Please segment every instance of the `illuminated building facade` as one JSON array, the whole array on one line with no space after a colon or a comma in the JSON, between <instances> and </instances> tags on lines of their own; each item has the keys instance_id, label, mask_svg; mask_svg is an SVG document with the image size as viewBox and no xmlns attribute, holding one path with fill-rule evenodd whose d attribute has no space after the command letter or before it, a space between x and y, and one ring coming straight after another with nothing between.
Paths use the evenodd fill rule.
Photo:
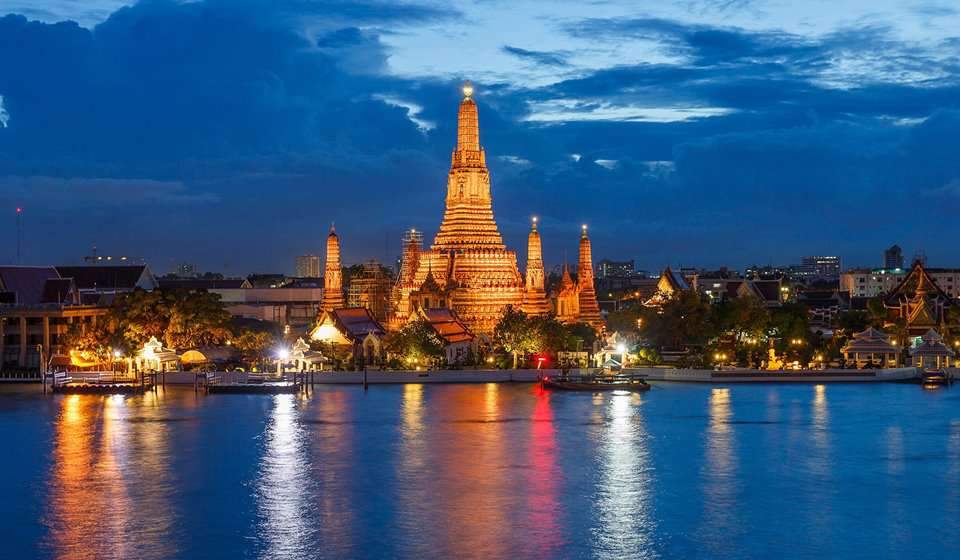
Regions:
<instances>
[{"instance_id":1,"label":"illuminated building facade","mask_svg":"<svg viewBox=\"0 0 960 560\"><path fill-rule=\"evenodd\" d=\"M322 309L328 311L344 307L345 303L342 281L342 271L339 236L332 225L327 240Z\"/></svg>"},{"instance_id":2,"label":"illuminated building facade","mask_svg":"<svg viewBox=\"0 0 960 560\"><path fill-rule=\"evenodd\" d=\"M504 244L493 215L489 172L486 165L485 152L480 143L477 105L472 96L472 86L467 82L459 109L457 144L452 156L448 179L443 220L430 248L422 250L411 235L404 247L399 276L394 289L394 311L389 323L391 328L400 328L420 309L449 308L471 333L490 335L509 305L533 314L547 313L540 239L535 224L528 239L527 279L520 273L516 254ZM581 268L586 270L577 284L577 307L585 312L577 315L578 319L600 328L602 324L594 290L589 240L584 232L581 242Z\"/></svg>"}]
</instances>

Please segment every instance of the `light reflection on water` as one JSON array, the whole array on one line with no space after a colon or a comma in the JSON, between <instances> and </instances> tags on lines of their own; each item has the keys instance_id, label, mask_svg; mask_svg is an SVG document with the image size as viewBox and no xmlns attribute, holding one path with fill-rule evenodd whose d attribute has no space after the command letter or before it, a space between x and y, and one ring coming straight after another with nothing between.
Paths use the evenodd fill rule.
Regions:
<instances>
[{"instance_id":1,"label":"light reflection on water","mask_svg":"<svg viewBox=\"0 0 960 560\"><path fill-rule=\"evenodd\" d=\"M599 454L601 469L596 502L597 520L593 530L596 543L596 555L601 558L617 559L628 558L654 558L658 556L653 546L656 532L656 523L651 511L651 494L654 490L654 483L649 462L648 438L640 406L632 401L633 395L626 393L615 393L609 397L607 408L608 419L602 433Z\"/></svg>"},{"instance_id":2,"label":"light reflection on water","mask_svg":"<svg viewBox=\"0 0 960 560\"><path fill-rule=\"evenodd\" d=\"M21 433L8 444L12 461L0 462L0 496L14 491L12 479L37 489L19 509L39 512L34 518L0 505L15 529L3 534L4 557L101 558L665 558L950 557L960 543L955 521L960 508L960 395L954 389L926 393L913 386L660 386L645 395L556 393L525 385L485 385L322 388L309 398L285 396L205 396L178 389L137 397L11 395L0 387L0 422L14 421Z\"/></svg>"},{"instance_id":3,"label":"light reflection on water","mask_svg":"<svg viewBox=\"0 0 960 560\"><path fill-rule=\"evenodd\" d=\"M315 517L310 497L315 494L305 431L301 427L294 395L275 395L264 439L263 459L258 474L255 492L258 506L256 529L258 540L263 546L263 556L268 558L303 559L314 557L312 549L313 533L318 530L313 521Z\"/></svg>"},{"instance_id":4,"label":"light reflection on water","mask_svg":"<svg viewBox=\"0 0 960 560\"><path fill-rule=\"evenodd\" d=\"M737 516L741 505L737 503L737 494L740 483L737 470L739 461L735 451L736 441L732 423L731 388L712 388L709 397L709 424L706 432L705 459L703 473L703 506L704 512L702 532L706 543L710 551L716 554L728 555L733 553L731 537L744 529Z\"/></svg>"},{"instance_id":5,"label":"light reflection on water","mask_svg":"<svg viewBox=\"0 0 960 560\"><path fill-rule=\"evenodd\" d=\"M53 550L58 558L81 559L130 558L167 558L176 554L176 540L172 539L173 513L168 500L172 474L167 467L166 426L152 421L156 396L151 394L132 403L122 396L107 397L70 395L61 399L61 409L55 432L53 459L48 476L48 506L44 521L49 530L49 537L42 545L43 549ZM144 418L136 417L137 412L145 414Z\"/></svg>"}]
</instances>

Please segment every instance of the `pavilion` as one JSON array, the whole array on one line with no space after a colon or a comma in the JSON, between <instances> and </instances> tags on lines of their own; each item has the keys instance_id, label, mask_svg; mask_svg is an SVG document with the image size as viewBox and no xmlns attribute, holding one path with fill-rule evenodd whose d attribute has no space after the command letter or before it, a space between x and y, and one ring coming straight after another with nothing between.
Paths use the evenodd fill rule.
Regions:
<instances>
[{"instance_id":1,"label":"pavilion","mask_svg":"<svg viewBox=\"0 0 960 560\"><path fill-rule=\"evenodd\" d=\"M847 363L854 364L859 369L871 364L878 367L897 367L899 350L895 342L891 341L888 335L870 326L864 331L856 334L841 350Z\"/></svg>"},{"instance_id":2,"label":"pavilion","mask_svg":"<svg viewBox=\"0 0 960 560\"><path fill-rule=\"evenodd\" d=\"M933 370L938 370L944 368L951 367L955 357L955 353L943 343L943 339L941 335L931 328L921 338L921 343L910 349L910 354L912 358L912 365L919 368Z\"/></svg>"}]
</instances>

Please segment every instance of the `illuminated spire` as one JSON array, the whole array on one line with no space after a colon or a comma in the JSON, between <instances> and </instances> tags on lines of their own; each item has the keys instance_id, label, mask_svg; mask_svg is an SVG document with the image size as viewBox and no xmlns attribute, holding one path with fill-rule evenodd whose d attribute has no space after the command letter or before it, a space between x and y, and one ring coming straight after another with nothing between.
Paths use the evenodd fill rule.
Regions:
<instances>
[{"instance_id":1,"label":"illuminated spire","mask_svg":"<svg viewBox=\"0 0 960 560\"><path fill-rule=\"evenodd\" d=\"M542 251L541 238L537 229L537 218L533 216L530 232L528 236L527 259L524 300L522 308L525 313L531 316L547 314L549 310L549 306L544 287L544 279L545 273L542 258Z\"/></svg>"},{"instance_id":2,"label":"illuminated spire","mask_svg":"<svg viewBox=\"0 0 960 560\"><path fill-rule=\"evenodd\" d=\"M322 308L327 311L339 308L345 307L342 283L342 270L339 237L332 222L327 241Z\"/></svg>"},{"instance_id":3,"label":"illuminated spire","mask_svg":"<svg viewBox=\"0 0 960 560\"><path fill-rule=\"evenodd\" d=\"M592 261L592 248L590 240L587 234L587 225L583 223L579 247L579 255L577 284L579 296L579 320L587 323L597 329L602 328L604 323L599 310L594 284L594 277Z\"/></svg>"},{"instance_id":4,"label":"illuminated spire","mask_svg":"<svg viewBox=\"0 0 960 560\"><path fill-rule=\"evenodd\" d=\"M477 105L472 97L473 91L473 87L468 80L463 88L464 97L460 105L458 117L458 138L457 151L480 151L479 134L479 129Z\"/></svg>"}]
</instances>

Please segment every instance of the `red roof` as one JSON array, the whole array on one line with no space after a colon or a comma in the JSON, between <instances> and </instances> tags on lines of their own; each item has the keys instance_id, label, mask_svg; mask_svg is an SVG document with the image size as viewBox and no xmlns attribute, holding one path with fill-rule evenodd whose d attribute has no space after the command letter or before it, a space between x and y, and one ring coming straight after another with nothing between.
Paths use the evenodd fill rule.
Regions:
<instances>
[{"instance_id":1,"label":"red roof","mask_svg":"<svg viewBox=\"0 0 960 560\"><path fill-rule=\"evenodd\" d=\"M449 344L461 342L468 342L473 340L474 336L458 318L452 310L445 308L439 308L423 311L426 319L437 334Z\"/></svg>"},{"instance_id":2,"label":"red roof","mask_svg":"<svg viewBox=\"0 0 960 560\"><path fill-rule=\"evenodd\" d=\"M380 336L384 335L386 331L374 317L367 308L359 307L345 308L335 309L331 311L332 317L344 335L355 340L361 340L371 333Z\"/></svg>"}]
</instances>

